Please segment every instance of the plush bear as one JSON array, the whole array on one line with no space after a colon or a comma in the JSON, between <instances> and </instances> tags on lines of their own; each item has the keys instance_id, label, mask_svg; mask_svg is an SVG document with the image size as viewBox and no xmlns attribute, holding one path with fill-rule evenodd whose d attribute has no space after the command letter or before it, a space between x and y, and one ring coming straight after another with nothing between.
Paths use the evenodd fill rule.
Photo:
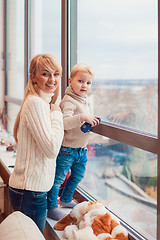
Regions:
<instances>
[{"instance_id":1,"label":"plush bear","mask_svg":"<svg viewBox=\"0 0 160 240\"><path fill-rule=\"evenodd\" d=\"M64 235L65 239L72 240L110 240L114 239L119 240L128 240L128 234L125 228L121 226L117 218L110 213L100 202L85 201L85 202L80 203L75 206L68 215L61 219L55 224L54 229L60 231L64 230Z\"/></svg>"}]
</instances>

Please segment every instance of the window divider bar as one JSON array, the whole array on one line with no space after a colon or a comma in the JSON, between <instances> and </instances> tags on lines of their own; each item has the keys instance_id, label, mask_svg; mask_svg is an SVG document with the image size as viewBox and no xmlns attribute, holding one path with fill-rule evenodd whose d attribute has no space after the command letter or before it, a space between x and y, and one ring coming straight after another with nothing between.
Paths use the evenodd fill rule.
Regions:
<instances>
[{"instance_id":1,"label":"window divider bar","mask_svg":"<svg viewBox=\"0 0 160 240\"><path fill-rule=\"evenodd\" d=\"M78 12L77 7L78 7L77 0L70 0L70 68L72 68L77 62L77 49L78 51L77 46L78 42L77 33L78 35L77 30L78 32L77 27L77 16Z\"/></svg>"},{"instance_id":2,"label":"window divider bar","mask_svg":"<svg viewBox=\"0 0 160 240\"><path fill-rule=\"evenodd\" d=\"M25 24L24 29L24 87L25 89L28 81L28 21L29 17L28 19L29 13L28 9L29 3L28 5L28 0L25 0L25 7L24 5L25 9L24 24Z\"/></svg>"},{"instance_id":3,"label":"window divider bar","mask_svg":"<svg viewBox=\"0 0 160 240\"><path fill-rule=\"evenodd\" d=\"M106 124L101 124L99 125L98 125L92 129L93 132L99 134L117 141L119 141L137 148L157 154L160 153L159 143L157 138L148 134L143 134L139 132L124 129L121 127L108 125Z\"/></svg>"},{"instance_id":4,"label":"window divider bar","mask_svg":"<svg viewBox=\"0 0 160 240\"><path fill-rule=\"evenodd\" d=\"M63 97L67 86L68 84L68 33L68 18L69 20L68 13L68 7L69 5L68 0L61 0L61 34L61 55L62 69L62 73L61 90L61 96Z\"/></svg>"},{"instance_id":5,"label":"window divider bar","mask_svg":"<svg viewBox=\"0 0 160 240\"><path fill-rule=\"evenodd\" d=\"M22 100L20 99L15 98L6 96L4 98L5 102L9 102L17 105L21 105L22 104Z\"/></svg>"}]
</instances>

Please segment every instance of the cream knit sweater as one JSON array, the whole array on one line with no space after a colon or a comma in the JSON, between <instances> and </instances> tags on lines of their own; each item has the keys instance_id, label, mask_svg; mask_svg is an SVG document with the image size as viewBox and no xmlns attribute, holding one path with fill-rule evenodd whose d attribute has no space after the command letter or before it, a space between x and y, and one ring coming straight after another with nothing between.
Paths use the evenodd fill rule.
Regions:
<instances>
[{"instance_id":1,"label":"cream knit sweater","mask_svg":"<svg viewBox=\"0 0 160 240\"><path fill-rule=\"evenodd\" d=\"M69 87L66 90L65 95L60 104L61 110L62 108L64 127L64 138L62 144L63 146L67 147L76 148L80 148L85 146L88 144L89 136L89 132L85 133L82 132L80 128L83 123L80 120L80 115L81 113L85 113L89 114L89 108L87 102L87 98L79 96Z\"/></svg>"},{"instance_id":2,"label":"cream knit sweater","mask_svg":"<svg viewBox=\"0 0 160 240\"><path fill-rule=\"evenodd\" d=\"M63 122L63 117L61 111L50 111L50 107L49 103L53 94L47 94L41 91L40 93L40 97L32 95L28 96L23 106L20 119L20 123L18 133L17 156L15 165L14 170L10 177L9 182L9 186L20 189L24 189L34 191L49 191L53 184L54 179L56 162L56 158L60 148L62 141L64 133Z\"/></svg>"}]
</instances>

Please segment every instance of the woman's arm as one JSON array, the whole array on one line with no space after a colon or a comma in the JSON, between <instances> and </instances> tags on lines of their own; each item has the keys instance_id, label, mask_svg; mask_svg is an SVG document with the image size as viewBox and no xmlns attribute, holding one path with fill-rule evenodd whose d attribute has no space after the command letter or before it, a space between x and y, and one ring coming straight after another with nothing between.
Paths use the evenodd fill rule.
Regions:
<instances>
[{"instance_id":1,"label":"woman's arm","mask_svg":"<svg viewBox=\"0 0 160 240\"><path fill-rule=\"evenodd\" d=\"M25 112L25 116L27 124L28 129L36 142L38 146L45 156L49 158L55 157L57 155L61 145L63 137L64 132L63 125L63 117L61 112L56 110L51 112L50 111L49 107L41 98L32 96L27 102Z\"/></svg>"}]
</instances>

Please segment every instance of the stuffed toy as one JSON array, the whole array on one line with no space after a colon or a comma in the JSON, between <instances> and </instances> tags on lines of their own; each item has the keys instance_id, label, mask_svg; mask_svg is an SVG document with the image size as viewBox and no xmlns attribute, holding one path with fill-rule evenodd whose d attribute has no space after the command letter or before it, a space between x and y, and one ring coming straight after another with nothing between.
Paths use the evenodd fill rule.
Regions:
<instances>
[{"instance_id":1,"label":"stuffed toy","mask_svg":"<svg viewBox=\"0 0 160 240\"><path fill-rule=\"evenodd\" d=\"M58 221L57 222L54 227L55 230L63 231L64 229L64 234L65 239L72 240L115 240L113 239L120 240L128 240L128 234L126 230L122 225L121 227L119 220L108 211L107 210L100 202L85 201L76 205L71 211L70 213L63 218Z\"/></svg>"}]
</instances>

